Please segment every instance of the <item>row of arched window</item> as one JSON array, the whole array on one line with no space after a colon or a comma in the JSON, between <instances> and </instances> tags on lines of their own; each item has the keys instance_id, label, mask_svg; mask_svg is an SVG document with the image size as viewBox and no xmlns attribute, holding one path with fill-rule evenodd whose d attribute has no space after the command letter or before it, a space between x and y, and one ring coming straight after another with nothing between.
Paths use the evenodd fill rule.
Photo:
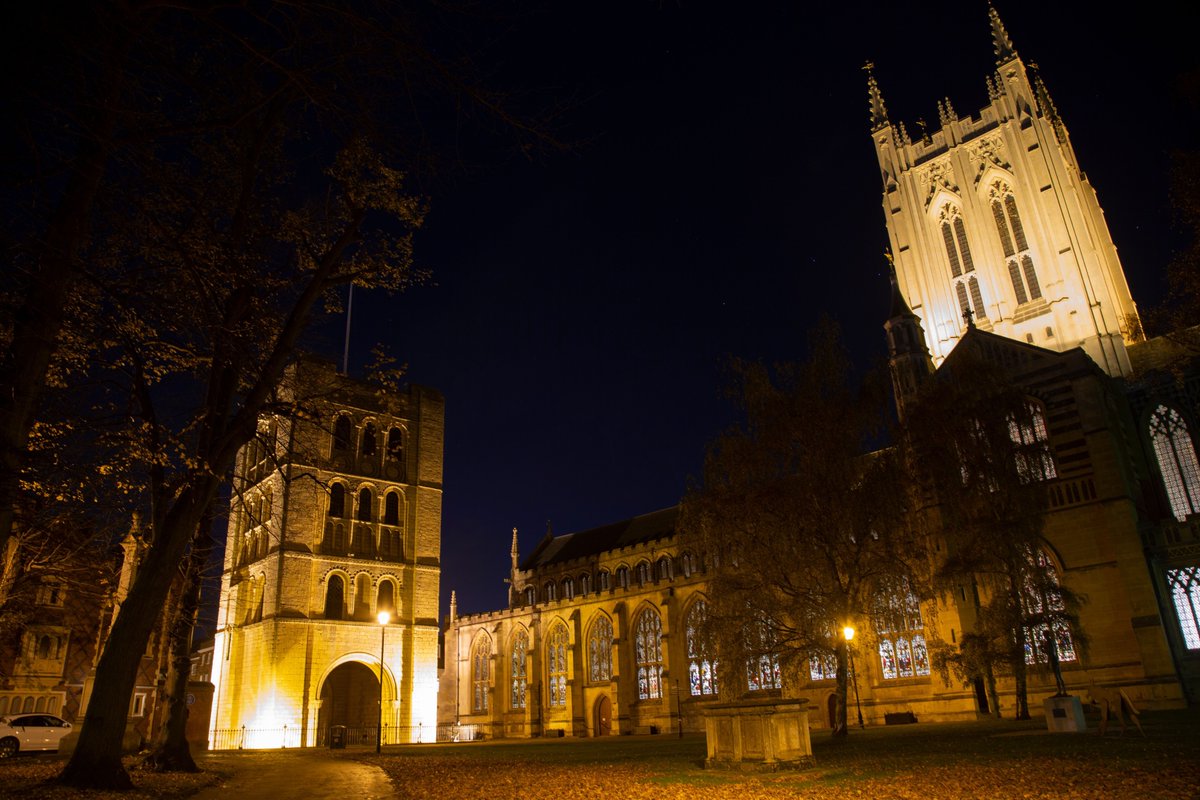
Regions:
<instances>
[{"instance_id":1,"label":"row of arched window","mask_svg":"<svg viewBox=\"0 0 1200 800\"><path fill-rule=\"evenodd\" d=\"M336 519L346 519L349 511L348 487L340 481L334 481L329 488L329 496L328 517ZM354 504L353 519L363 522L372 522L376 519L375 497L373 489L364 485L358 490ZM385 525L401 526L403 501L402 495L398 489L392 489L385 493L380 521Z\"/></svg>"},{"instance_id":2,"label":"row of arched window","mask_svg":"<svg viewBox=\"0 0 1200 800\"><path fill-rule=\"evenodd\" d=\"M1012 188L1003 180L996 180L990 185L988 201L1004 255L1013 293L1018 306L1042 298L1042 293ZM961 208L951 203L945 203L940 210L939 225L950 268L951 279L961 311L981 320L987 319L987 311L964 226Z\"/></svg>"},{"instance_id":3,"label":"row of arched window","mask_svg":"<svg viewBox=\"0 0 1200 800\"><path fill-rule=\"evenodd\" d=\"M40 713L59 714L60 697L55 695L18 695L0 695L0 717L10 714Z\"/></svg>"},{"instance_id":4,"label":"row of arched window","mask_svg":"<svg viewBox=\"0 0 1200 800\"><path fill-rule=\"evenodd\" d=\"M1148 429L1151 445L1163 482L1172 513L1178 521L1185 521L1189 516L1200 513L1200 465L1197 460L1195 441L1182 415L1174 408L1160 404L1150 415Z\"/></svg>"},{"instance_id":5,"label":"row of arched window","mask_svg":"<svg viewBox=\"0 0 1200 800\"><path fill-rule=\"evenodd\" d=\"M359 620L373 620L380 611L388 611L392 616L392 621L397 621L396 608L396 600L398 589L395 579L388 577L380 578L374 585L374 606L371 605L372 591L372 581L369 575L361 572L355 579L354 586L355 592L352 598L347 597L347 577L335 573L330 575L326 581L325 600L323 613L326 620L354 619Z\"/></svg>"},{"instance_id":6,"label":"row of arched window","mask_svg":"<svg viewBox=\"0 0 1200 800\"><path fill-rule=\"evenodd\" d=\"M338 414L334 422L332 433L331 454L354 452L356 443L354 433L354 425L349 414ZM381 436L374 422L368 421L362 427L357 439L357 452L360 458L372 458L378 455L381 442ZM405 451L405 430L399 426L391 426L383 440L385 458L403 464Z\"/></svg>"},{"instance_id":7,"label":"row of arched window","mask_svg":"<svg viewBox=\"0 0 1200 800\"><path fill-rule=\"evenodd\" d=\"M653 564L648 560L639 561L633 568L623 565L611 573L607 568L596 571L594 581L591 572L584 572L576 576L567 576L559 580L549 579L543 582L540 587L526 586L523 598L525 605L534 605L538 602L553 602L559 600L569 600L596 592L610 591L614 588L627 589L634 585L640 588L655 582L674 580L677 573L684 578L692 577L699 565L697 559L690 553L684 553L676 559L665 555L657 559Z\"/></svg>"}]
</instances>

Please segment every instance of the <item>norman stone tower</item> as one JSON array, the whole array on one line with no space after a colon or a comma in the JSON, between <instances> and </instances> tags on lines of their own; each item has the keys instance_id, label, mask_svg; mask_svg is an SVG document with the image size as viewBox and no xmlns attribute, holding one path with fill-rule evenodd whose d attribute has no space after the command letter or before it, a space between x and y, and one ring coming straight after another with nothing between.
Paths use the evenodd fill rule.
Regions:
<instances>
[{"instance_id":1,"label":"norman stone tower","mask_svg":"<svg viewBox=\"0 0 1200 800\"><path fill-rule=\"evenodd\" d=\"M904 124L891 122L879 85L867 65L872 134L883 181L883 207L900 290L911 311L919 317L935 365L940 365L972 321L978 328L1061 352L1080 346L1110 375L1128 375L1130 364L1125 345L1142 338L1137 312L1094 189L1080 168L1065 127L1034 64L1021 61L994 8L989 10L997 71L985 79L990 102L975 116L959 116L948 98L938 102L940 129L912 140Z\"/></svg>"},{"instance_id":2,"label":"norman stone tower","mask_svg":"<svg viewBox=\"0 0 1200 800\"><path fill-rule=\"evenodd\" d=\"M292 370L284 403L294 411L261 420L258 437L240 452L235 471L213 667L215 691L212 740L215 747L271 747L322 745L331 725L346 725L352 734L375 741L382 678L384 740L389 742L433 740L436 728L438 626L444 399L431 389L413 387L395 394L339 376L332 365L309 360ZM391 613L388 625L376 621L380 610Z\"/></svg>"}]
</instances>

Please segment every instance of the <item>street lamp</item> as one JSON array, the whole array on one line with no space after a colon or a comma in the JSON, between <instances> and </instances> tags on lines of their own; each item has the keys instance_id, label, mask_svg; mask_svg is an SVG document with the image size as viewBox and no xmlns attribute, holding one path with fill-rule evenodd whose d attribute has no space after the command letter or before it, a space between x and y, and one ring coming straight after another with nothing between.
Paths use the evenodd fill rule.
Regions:
<instances>
[{"instance_id":1,"label":"street lamp","mask_svg":"<svg viewBox=\"0 0 1200 800\"><path fill-rule=\"evenodd\" d=\"M853 652L851 643L855 635L855 630L852 626L848 625L843 628L843 634L847 644L847 648L850 664L850 670L854 688L858 723L861 729L865 728L858 688L856 671L854 665Z\"/></svg>"},{"instance_id":2,"label":"street lamp","mask_svg":"<svg viewBox=\"0 0 1200 800\"><path fill-rule=\"evenodd\" d=\"M386 627L390 620L390 613L385 610L378 612L377 619L381 627L381 631L379 688L379 708L376 750L377 754L381 754L384 699L384 654Z\"/></svg>"}]
</instances>

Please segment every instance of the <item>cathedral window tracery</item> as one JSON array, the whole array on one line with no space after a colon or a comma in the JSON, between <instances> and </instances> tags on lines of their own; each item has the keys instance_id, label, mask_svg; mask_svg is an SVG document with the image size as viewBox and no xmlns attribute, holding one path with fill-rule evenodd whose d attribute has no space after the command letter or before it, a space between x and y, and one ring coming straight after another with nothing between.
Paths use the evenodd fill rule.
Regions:
<instances>
[{"instance_id":1,"label":"cathedral window tracery","mask_svg":"<svg viewBox=\"0 0 1200 800\"><path fill-rule=\"evenodd\" d=\"M1029 250L1029 246L1011 187L1001 181L994 181L990 189L989 202L1006 261L1010 279L1018 305L1042 298L1040 286Z\"/></svg>"},{"instance_id":2,"label":"cathedral window tracery","mask_svg":"<svg viewBox=\"0 0 1200 800\"><path fill-rule=\"evenodd\" d=\"M609 681L611 677L613 631L611 620L605 614L600 614L591 627L588 638L589 682Z\"/></svg>"},{"instance_id":3,"label":"cathedral window tracery","mask_svg":"<svg viewBox=\"0 0 1200 800\"><path fill-rule=\"evenodd\" d=\"M569 640L567 629L562 623L558 623L552 630L548 640L547 662L547 670L549 675L550 697L550 707L565 707L567 695L567 651Z\"/></svg>"},{"instance_id":4,"label":"cathedral window tracery","mask_svg":"<svg viewBox=\"0 0 1200 800\"><path fill-rule=\"evenodd\" d=\"M950 203L946 203L941 209L939 223L945 249L950 266L951 276L960 310L964 314L968 312L976 319L987 319L987 313L978 279L974 274L974 266L960 209Z\"/></svg>"},{"instance_id":5,"label":"cathedral window tracery","mask_svg":"<svg viewBox=\"0 0 1200 800\"><path fill-rule=\"evenodd\" d=\"M490 685L490 640L485 636L480 636L474 648L472 656L472 686L473 690L472 703L472 708L475 713L487 713L489 704L488 700Z\"/></svg>"},{"instance_id":6,"label":"cathedral window tracery","mask_svg":"<svg viewBox=\"0 0 1200 800\"><path fill-rule=\"evenodd\" d=\"M882 677L886 680L930 676L930 665L919 601L905 580L884 585L876 596L872 617L873 626L879 641L878 648Z\"/></svg>"},{"instance_id":7,"label":"cathedral window tracery","mask_svg":"<svg viewBox=\"0 0 1200 800\"><path fill-rule=\"evenodd\" d=\"M511 708L515 710L526 708L528 636L523 630L517 633L512 646L510 660L511 682L510 700Z\"/></svg>"},{"instance_id":8,"label":"cathedral window tracery","mask_svg":"<svg viewBox=\"0 0 1200 800\"><path fill-rule=\"evenodd\" d=\"M775 651L775 638L767 621L760 620L748 626L747 633L747 650L755 654L748 659L746 666L748 691L760 691L782 688L780 665L778 655Z\"/></svg>"},{"instance_id":9,"label":"cathedral window tracery","mask_svg":"<svg viewBox=\"0 0 1200 800\"><path fill-rule=\"evenodd\" d=\"M1189 650L1200 650L1200 567L1192 566L1167 570L1168 584L1170 588L1173 602L1185 646Z\"/></svg>"},{"instance_id":10,"label":"cathedral window tracery","mask_svg":"<svg viewBox=\"0 0 1200 800\"><path fill-rule=\"evenodd\" d=\"M1025 660L1027 664L1045 663L1049 660L1045 640L1051 631L1060 662L1072 662L1077 660L1073 639L1069 626L1061 617L1066 607L1058 590L1059 581L1056 569L1044 551L1040 549L1034 554L1030 554L1034 569L1027 577L1022 599L1023 612L1027 618L1041 618L1049 620L1025 626Z\"/></svg>"},{"instance_id":11,"label":"cathedral window tracery","mask_svg":"<svg viewBox=\"0 0 1200 800\"><path fill-rule=\"evenodd\" d=\"M634 638L637 681L639 699L657 699L661 697L661 675L663 667L661 644L662 629L660 616L654 609L648 608L641 612L637 619Z\"/></svg>"},{"instance_id":12,"label":"cathedral window tracery","mask_svg":"<svg viewBox=\"0 0 1200 800\"><path fill-rule=\"evenodd\" d=\"M1200 469L1193 441L1185 421L1177 410L1160 404L1152 414L1149 425L1150 438L1173 514L1178 521L1183 522L1192 514L1200 513Z\"/></svg>"},{"instance_id":13,"label":"cathedral window tracery","mask_svg":"<svg viewBox=\"0 0 1200 800\"><path fill-rule=\"evenodd\" d=\"M702 599L693 604L685 620L689 666L689 677L690 695L695 696L711 696L717 694L717 683L716 662L705 646L702 635L702 631L706 616L706 604Z\"/></svg>"}]
</instances>

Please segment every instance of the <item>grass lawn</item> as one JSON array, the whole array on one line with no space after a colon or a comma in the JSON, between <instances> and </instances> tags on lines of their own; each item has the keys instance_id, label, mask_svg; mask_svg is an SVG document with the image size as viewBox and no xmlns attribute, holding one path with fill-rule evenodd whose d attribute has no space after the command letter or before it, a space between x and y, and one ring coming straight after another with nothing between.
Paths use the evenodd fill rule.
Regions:
<instances>
[{"instance_id":1,"label":"grass lawn","mask_svg":"<svg viewBox=\"0 0 1200 800\"><path fill-rule=\"evenodd\" d=\"M834 742L824 730L814 736L814 768L761 775L704 770L705 741L702 736L623 737L390 747L381 758L363 757L386 768L400 797L487 798L491 800L599 798L608 796L631 800L648 798L836 798L1200 798L1200 715L1195 711L1143 713L1144 738L1134 732L1119 736L1048 734L1041 719L1030 722L997 721L881 727L853 731L846 741Z\"/></svg>"}]
</instances>

